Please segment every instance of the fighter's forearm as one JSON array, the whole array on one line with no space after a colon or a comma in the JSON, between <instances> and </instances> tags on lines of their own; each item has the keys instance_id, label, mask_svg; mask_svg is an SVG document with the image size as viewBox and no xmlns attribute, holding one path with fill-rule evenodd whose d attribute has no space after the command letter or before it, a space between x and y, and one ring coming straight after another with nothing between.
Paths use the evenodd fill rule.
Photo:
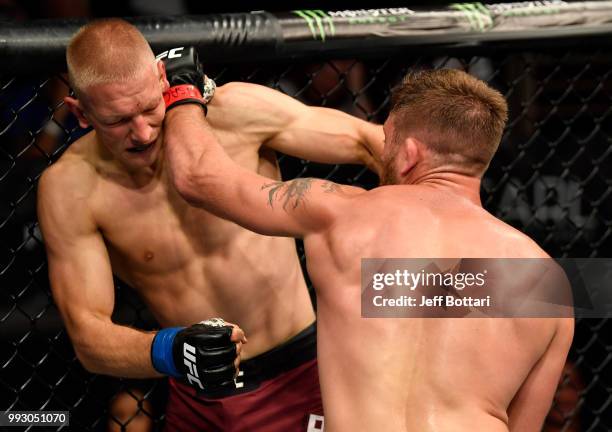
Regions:
<instances>
[{"instance_id":1,"label":"fighter's forearm","mask_svg":"<svg viewBox=\"0 0 612 432\"><path fill-rule=\"evenodd\" d=\"M164 124L165 126L164 139L171 176L174 185L183 198L193 205L204 208L226 218L223 202L236 198L233 185L236 181L234 173L238 168L236 164L228 157L208 125L202 117L202 109L195 105L185 105L174 108L167 113Z\"/></svg>"},{"instance_id":2,"label":"fighter's forearm","mask_svg":"<svg viewBox=\"0 0 612 432\"><path fill-rule=\"evenodd\" d=\"M208 126L204 124L200 108L186 105L171 109L166 115L164 137L167 149L167 155L174 185L183 198L192 205L203 208L218 216L232 221L252 231L266 235L301 237L329 222L329 215L325 205L328 201L323 198L324 188L319 185L317 199L310 193L312 179L303 179L285 183L273 181L238 165L227 155ZM307 194L309 198L309 211L305 213L303 203Z\"/></svg>"},{"instance_id":3,"label":"fighter's forearm","mask_svg":"<svg viewBox=\"0 0 612 432\"><path fill-rule=\"evenodd\" d=\"M294 115L295 119L286 125L281 126L279 132L269 140L265 142L266 145L288 155L321 163L348 164L363 164L378 174L384 139L382 126L373 124L334 109L318 107L310 107L306 110L301 109Z\"/></svg>"},{"instance_id":4,"label":"fighter's forearm","mask_svg":"<svg viewBox=\"0 0 612 432\"><path fill-rule=\"evenodd\" d=\"M174 108L167 113L164 122L164 142L166 149L166 158L169 165L172 180L175 185L184 186L192 177L195 169L198 163L205 151L206 143L202 139L200 135L209 133L214 140L214 137L208 126L200 117L202 117L202 110L198 107L194 105L185 105ZM181 110L187 111L191 110L197 112L180 115ZM197 116L194 120L193 116Z\"/></svg>"},{"instance_id":5,"label":"fighter's forearm","mask_svg":"<svg viewBox=\"0 0 612 432\"><path fill-rule=\"evenodd\" d=\"M158 377L162 375L153 369L151 358L151 343L156 333L146 332L115 324L109 321L92 318L90 322L81 324L87 329L75 332L71 335L76 354L85 369L94 373L130 378L148 378Z\"/></svg>"},{"instance_id":6,"label":"fighter's forearm","mask_svg":"<svg viewBox=\"0 0 612 432\"><path fill-rule=\"evenodd\" d=\"M384 144L384 133L381 125L374 124L337 110L317 107L310 108L319 114L314 116L310 121L315 129L325 132L337 137L339 141L344 137L348 138L349 143L347 155L343 155L341 151L337 153L338 161L334 160L333 163L360 163L365 165L373 171L378 173ZM330 141L329 146L343 148L343 145L337 146Z\"/></svg>"},{"instance_id":7,"label":"fighter's forearm","mask_svg":"<svg viewBox=\"0 0 612 432\"><path fill-rule=\"evenodd\" d=\"M360 148L361 152L360 156L361 162L371 170L379 175L381 174L382 166L382 156L385 136L381 125L371 124L373 123L362 122L360 129Z\"/></svg>"}]
</instances>

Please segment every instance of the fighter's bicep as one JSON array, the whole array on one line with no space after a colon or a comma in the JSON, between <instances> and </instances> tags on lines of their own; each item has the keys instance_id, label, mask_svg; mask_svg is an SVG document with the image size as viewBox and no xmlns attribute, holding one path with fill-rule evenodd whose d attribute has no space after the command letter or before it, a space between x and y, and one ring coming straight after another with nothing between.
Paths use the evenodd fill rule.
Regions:
<instances>
[{"instance_id":1,"label":"fighter's bicep","mask_svg":"<svg viewBox=\"0 0 612 432\"><path fill-rule=\"evenodd\" d=\"M299 178L288 181L273 181L267 180L260 182L258 186L260 190L257 206L261 206L265 203L261 213L261 222L266 223L277 230L277 235L286 235L296 237L303 237L308 234L325 229L333 223L339 212L342 205L357 189L344 187L329 181L311 178Z\"/></svg>"},{"instance_id":2,"label":"fighter's bicep","mask_svg":"<svg viewBox=\"0 0 612 432\"><path fill-rule=\"evenodd\" d=\"M214 199L210 199L211 204L217 202L213 208L217 210L218 215L227 219L231 220L248 229L263 235L295 237L302 237L306 231L307 219L297 214L303 210L301 206L306 198L307 189L302 182L285 182L272 180L252 173L244 172L235 185L236 191L221 195L236 197L231 203Z\"/></svg>"},{"instance_id":3,"label":"fighter's bicep","mask_svg":"<svg viewBox=\"0 0 612 432\"><path fill-rule=\"evenodd\" d=\"M114 300L114 288L109 258L104 241L92 217L85 200L77 197L70 190L59 190L57 181L43 177L39 186L38 205L38 218L46 250L51 287L55 302L67 323L71 323L89 314L111 316Z\"/></svg>"},{"instance_id":4,"label":"fighter's bicep","mask_svg":"<svg viewBox=\"0 0 612 432\"><path fill-rule=\"evenodd\" d=\"M105 319L111 316L114 304L114 287L110 262L104 242L99 233L91 233L57 242L56 247L48 252L49 277L54 299L67 325L75 325L79 322L92 317Z\"/></svg>"}]
</instances>

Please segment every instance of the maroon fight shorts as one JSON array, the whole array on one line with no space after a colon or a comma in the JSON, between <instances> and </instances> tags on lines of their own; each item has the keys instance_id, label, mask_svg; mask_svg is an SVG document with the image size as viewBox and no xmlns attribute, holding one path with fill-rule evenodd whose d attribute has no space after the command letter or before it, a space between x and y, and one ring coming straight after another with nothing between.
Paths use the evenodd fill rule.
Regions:
<instances>
[{"instance_id":1,"label":"maroon fight shorts","mask_svg":"<svg viewBox=\"0 0 612 432\"><path fill-rule=\"evenodd\" d=\"M168 432L185 432L189 431L210 432L321 432L323 428L323 413L316 357L316 326L313 324L287 342L271 350L250 359L241 362L239 375L234 385L211 393L204 392L196 393L195 389L173 378L169 378L169 391L164 430Z\"/></svg>"}]
</instances>

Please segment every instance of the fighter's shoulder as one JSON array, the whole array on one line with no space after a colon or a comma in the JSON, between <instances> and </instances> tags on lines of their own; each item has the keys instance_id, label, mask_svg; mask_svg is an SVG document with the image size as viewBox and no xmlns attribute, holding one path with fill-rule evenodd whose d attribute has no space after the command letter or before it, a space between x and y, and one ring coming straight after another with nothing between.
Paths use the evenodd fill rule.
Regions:
<instances>
[{"instance_id":1,"label":"fighter's shoulder","mask_svg":"<svg viewBox=\"0 0 612 432\"><path fill-rule=\"evenodd\" d=\"M84 155L76 151L67 150L57 161L45 169L39 181L39 195L44 194L43 197L62 197L63 200L80 199L89 197L94 186L97 174L95 167Z\"/></svg>"},{"instance_id":2,"label":"fighter's shoulder","mask_svg":"<svg viewBox=\"0 0 612 432\"><path fill-rule=\"evenodd\" d=\"M510 256L517 258L527 258L548 259L552 258L538 245L536 241L518 229L510 225L491 215L495 220L499 224L504 228L501 232L504 238L504 242L511 250Z\"/></svg>"},{"instance_id":3,"label":"fighter's shoulder","mask_svg":"<svg viewBox=\"0 0 612 432\"><path fill-rule=\"evenodd\" d=\"M360 187L340 184L327 180L321 179L317 179L313 187L318 190L322 199L328 205L330 210L335 209L340 214L346 214L346 208L360 205L360 199L367 195L368 191Z\"/></svg>"},{"instance_id":4,"label":"fighter's shoulder","mask_svg":"<svg viewBox=\"0 0 612 432\"><path fill-rule=\"evenodd\" d=\"M419 199L420 191L415 185L382 185L369 190L368 189L366 194L362 194L359 198L363 199L370 204L374 206L391 206L395 207L398 205L403 208L409 209L413 212L418 207L427 208L427 204L423 202Z\"/></svg>"}]
</instances>

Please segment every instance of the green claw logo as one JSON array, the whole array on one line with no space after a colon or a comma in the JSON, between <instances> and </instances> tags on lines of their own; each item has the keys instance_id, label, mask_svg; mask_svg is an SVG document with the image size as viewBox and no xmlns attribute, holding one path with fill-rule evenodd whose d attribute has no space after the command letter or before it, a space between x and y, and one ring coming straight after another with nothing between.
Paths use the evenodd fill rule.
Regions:
<instances>
[{"instance_id":1,"label":"green claw logo","mask_svg":"<svg viewBox=\"0 0 612 432\"><path fill-rule=\"evenodd\" d=\"M481 3L477 2L473 3L455 3L450 5L450 8L463 12L467 18L472 28L479 31L484 31L492 26L491 12Z\"/></svg>"},{"instance_id":2,"label":"green claw logo","mask_svg":"<svg viewBox=\"0 0 612 432\"><path fill-rule=\"evenodd\" d=\"M321 40L325 42L326 36L325 24L327 24L331 36L335 36L335 29L332 18L327 13L322 10L295 10L293 13L305 20L315 40L320 36Z\"/></svg>"}]
</instances>

